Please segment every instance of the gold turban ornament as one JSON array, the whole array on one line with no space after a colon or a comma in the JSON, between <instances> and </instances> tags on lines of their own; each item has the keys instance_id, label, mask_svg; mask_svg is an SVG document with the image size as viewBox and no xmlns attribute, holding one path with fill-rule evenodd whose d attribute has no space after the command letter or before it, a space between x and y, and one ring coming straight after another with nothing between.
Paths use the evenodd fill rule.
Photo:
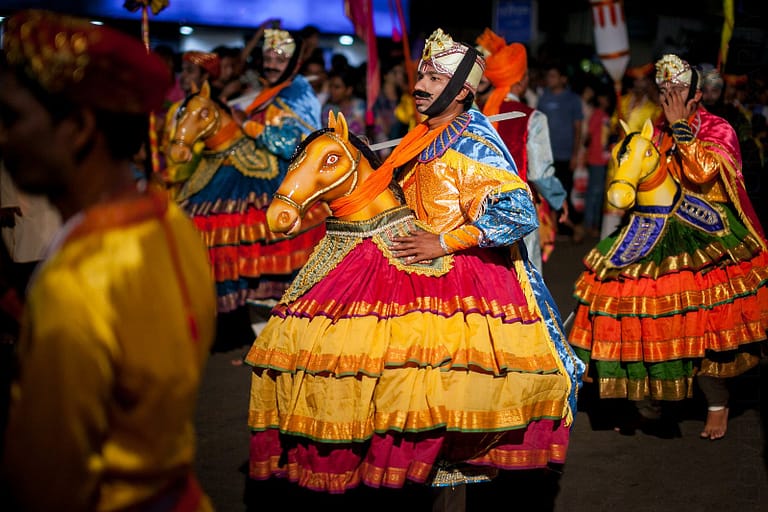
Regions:
<instances>
[{"instance_id":1,"label":"gold turban ornament","mask_svg":"<svg viewBox=\"0 0 768 512\"><path fill-rule=\"evenodd\" d=\"M670 83L675 85L690 86L692 82L693 75L696 71L692 69L688 63L676 55L672 54L666 54L655 63L656 71L656 75L655 80L657 85L662 85L664 83ZM698 88L699 81L695 80Z\"/></svg>"},{"instance_id":2,"label":"gold turban ornament","mask_svg":"<svg viewBox=\"0 0 768 512\"><path fill-rule=\"evenodd\" d=\"M470 47L462 43L454 42L450 35L445 33L438 27L426 41L423 53L418 68L423 73L427 67L432 67L438 73L453 76L462 60ZM474 94L485 69L485 61L479 53L464 83L467 88Z\"/></svg>"},{"instance_id":3,"label":"gold turban ornament","mask_svg":"<svg viewBox=\"0 0 768 512\"><path fill-rule=\"evenodd\" d=\"M265 29L264 34L264 40L263 51L271 50L278 54L287 58L292 57L296 49L296 45L295 41L288 31L278 29Z\"/></svg>"}]
</instances>

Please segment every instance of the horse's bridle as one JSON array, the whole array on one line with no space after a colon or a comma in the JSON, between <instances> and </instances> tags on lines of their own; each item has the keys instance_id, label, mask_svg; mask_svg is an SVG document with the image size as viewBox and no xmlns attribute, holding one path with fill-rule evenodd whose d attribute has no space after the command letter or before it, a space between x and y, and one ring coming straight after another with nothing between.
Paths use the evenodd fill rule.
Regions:
<instances>
[{"instance_id":1,"label":"horse's bridle","mask_svg":"<svg viewBox=\"0 0 768 512\"><path fill-rule=\"evenodd\" d=\"M217 108L211 108L214 117L213 120L198 136L196 140L204 140L214 134L216 129L220 124L220 114ZM194 94L188 98L180 105L175 122L176 126L189 114L186 113L188 101L195 96ZM191 148L195 141L188 143L178 138L174 137L170 142L170 145L179 145ZM176 130L175 134L179 132Z\"/></svg>"},{"instance_id":2,"label":"horse's bridle","mask_svg":"<svg viewBox=\"0 0 768 512\"><path fill-rule=\"evenodd\" d=\"M278 199L288 204L294 208L299 212L299 216L303 216L308 208L321 196L327 192L338 187L351 177L353 178L352 182L348 191L344 193L341 197L349 196L356 187L358 179L357 170L363 153L357 147L357 154L353 155L351 151L340 137L333 132L328 131L324 134L330 137L342 147L347 157L352 163L349 170L329 185L315 192L300 203L285 195L278 192L273 193L273 199ZM286 172L286 175L297 168L305 160L307 153L305 148L292 162Z\"/></svg>"}]
</instances>

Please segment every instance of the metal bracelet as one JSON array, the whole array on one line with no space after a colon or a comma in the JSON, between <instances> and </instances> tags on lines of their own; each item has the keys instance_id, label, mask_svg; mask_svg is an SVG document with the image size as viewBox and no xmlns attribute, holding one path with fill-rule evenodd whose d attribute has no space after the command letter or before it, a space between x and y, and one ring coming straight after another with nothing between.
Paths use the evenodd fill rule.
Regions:
<instances>
[{"instance_id":1,"label":"metal bracelet","mask_svg":"<svg viewBox=\"0 0 768 512\"><path fill-rule=\"evenodd\" d=\"M443 250L446 255L450 253L450 250L445 241L443 232L439 236L439 241L441 246Z\"/></svg>"}]
</instances>

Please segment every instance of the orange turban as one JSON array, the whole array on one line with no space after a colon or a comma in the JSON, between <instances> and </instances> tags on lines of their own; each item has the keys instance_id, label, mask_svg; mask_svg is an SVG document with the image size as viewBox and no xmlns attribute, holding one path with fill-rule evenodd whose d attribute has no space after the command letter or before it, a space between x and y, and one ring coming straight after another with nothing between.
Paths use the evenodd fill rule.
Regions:
<instances>
[{"instance_id":1,"label":"orange turban","mask_svg":"<svg viewBox=\"0 0 768 512\"><path fill-rule=\"evenodd\" d=\"M742 86L748 84L748 76L743 74L742 75L726 74L722 76L726 84L733 86Z\"/></svg>"},{"instance_id":2,"label":"orange turban","mask_svg":"<svg viewBox=\"0 0 768 512\"><path fill-rule=\"evenodd\" d=\"M490 53L486 59L486 66L485 75L492 84L494 88L483 108L483 113L490 116L499 113L501 104L513 85L521 81L525 76L527 69L527 54L525 46L519 43L512 43L507 45L504 39L496 34L491 29L487 28L476 40L477 44Z\"/></svg>"},{"instance_id":3,"label":"orange turban","mask_svg":"<svg viewBox=\"0 0 768 512\"><path fill-rule=\"evenodd\" d=\"M626 75L633 79L637 79L645 77L650 77L652 72L654 71L654 63L650 62L639 66L631 67L626 70Z\"/></svg>"}]
</instances>

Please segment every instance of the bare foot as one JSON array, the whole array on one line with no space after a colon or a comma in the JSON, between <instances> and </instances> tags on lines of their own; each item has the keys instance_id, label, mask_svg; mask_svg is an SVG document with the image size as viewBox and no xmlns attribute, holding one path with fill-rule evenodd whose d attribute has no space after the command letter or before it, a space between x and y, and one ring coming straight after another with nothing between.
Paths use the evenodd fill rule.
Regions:
<instances>
[{"instance_id":1,"label":"bare foot","mask_svg":"<svg viewBox=\"0 0 768 512\"><path fill-rule=\"evenodd\" d=\"M728 415L728 409L726 406L724 409L708 412L704 428L700 435L702 439L718 440L724 437L727 429Z\"/></svg>"}]
</instances>

